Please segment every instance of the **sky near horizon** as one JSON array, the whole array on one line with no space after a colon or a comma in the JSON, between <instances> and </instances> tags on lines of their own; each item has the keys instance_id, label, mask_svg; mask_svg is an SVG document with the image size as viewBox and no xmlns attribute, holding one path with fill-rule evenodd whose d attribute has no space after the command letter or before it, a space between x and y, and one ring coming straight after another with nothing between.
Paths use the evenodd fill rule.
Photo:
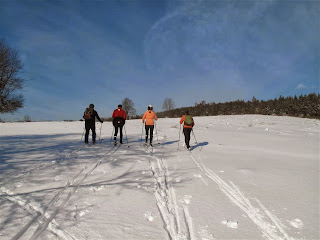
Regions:
<instances>
[{"instance_id":1,"label":"sky near horizon","mask_svg":"<svg viewBox=\"0 0 320 240\"><path fill-rule=\"evenodd\" d=\"M82 117L84 109L92 102L101 117L110 117L113 111L122 100L127 97L133 101L138 114L142 114L150 103L156 112L161 110L164 99L169 97L174 100L176 107L191 106L196 102L223 102L241 99L250 101L253 96L261 100L319 92L320 46L320 1L316 0L278 0L246 1L198 0L190 1L174 0L166 1L156 0L62 1L36 0L32 1L0 0L0 39L4 39L7 44L20 52L24 66L21 76L26 80L24 89L25 107L14 114L3 114L0 118L7 120L20 120L26 114L33 120L78 120Z\"/></svg>"}]
</instances>

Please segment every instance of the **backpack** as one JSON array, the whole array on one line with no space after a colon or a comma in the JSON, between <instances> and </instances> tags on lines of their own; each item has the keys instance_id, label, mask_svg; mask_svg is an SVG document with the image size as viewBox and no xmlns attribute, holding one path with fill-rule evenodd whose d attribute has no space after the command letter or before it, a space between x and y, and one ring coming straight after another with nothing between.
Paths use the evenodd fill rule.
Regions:
<instances>
[{"instance_id":1,"label":"backpack","mask_svg":"<svg viewBox=\"0 0 320 240\"><path fill-rule=\"evenodd\" d=\"M89 109L91 108L86 108L85 113L84 111L84 116L83 116L85 120L89 120L93 117L91 115L94 113Z\"/></svg>"},{"instance_id":2,"label":"backpack","mask_svg":"<svg viewBox=\"0 0 320 240\"><path fill-rule=\"evenodd\" d=\"M184 121L185 125L190 126L194 125L193 124L193 120L192 116L188 115L185 115L185 120Z\"/></svg>"}]
</instances>

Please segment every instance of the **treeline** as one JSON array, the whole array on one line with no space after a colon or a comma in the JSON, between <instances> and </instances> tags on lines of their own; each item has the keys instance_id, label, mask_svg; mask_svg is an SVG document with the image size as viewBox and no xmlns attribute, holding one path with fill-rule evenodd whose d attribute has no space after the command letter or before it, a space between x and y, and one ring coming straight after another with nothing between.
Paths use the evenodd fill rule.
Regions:
<instances>
[{"instance_id":1,"label":"treeline","mask_svg":"<svg viewBox=\"0 0 320 240\"><path fill-rule=\"evenodd\" d=\"M292 96L286 97L281 96L277 99L269 100L266 101L262 100L257 100L254 96L251 101L237 100L237 101L221 103L207 103L203 100L201 103L197 103L192 107L185 107L157 113L158 117L181 117L187 109L190 113L190 114L194 116L204 116L227 115L257 114L268 115L289 116L302 117L315 118L320 119L320 94L312 93L308 95L303 95L291 97Z\"/></svg>"}]
</instances>

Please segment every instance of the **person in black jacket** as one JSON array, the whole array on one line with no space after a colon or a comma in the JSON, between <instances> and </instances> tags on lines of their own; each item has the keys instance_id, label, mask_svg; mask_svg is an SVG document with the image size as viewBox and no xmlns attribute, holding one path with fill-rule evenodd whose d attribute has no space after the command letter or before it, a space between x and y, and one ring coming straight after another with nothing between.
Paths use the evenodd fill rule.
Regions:
<instances>
[{"instance_id":1,"label":"person in black jacket","mask_svg":"<svg viewBox=\"0 0 320 240\"><path fill-rule=\"evenodd\" d=\"M89 132L91 128L92 134L92 140L94 145L96 143L96 139L95 122L95 118L96 118L102 123L103 123L98 114L94 109L94 104L90 104L89 106L84 113L83 117L85 120L85 127L86 131L85 136L85 144L88 144Z\"/></svg>"}]
</instances>

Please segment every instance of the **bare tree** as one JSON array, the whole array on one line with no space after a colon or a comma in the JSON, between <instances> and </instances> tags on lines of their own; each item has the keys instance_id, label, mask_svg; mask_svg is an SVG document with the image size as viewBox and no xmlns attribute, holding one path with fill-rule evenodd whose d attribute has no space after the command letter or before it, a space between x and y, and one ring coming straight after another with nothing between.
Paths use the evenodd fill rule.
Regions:
<instances>
[{"instance_id":1,"label":"bare tree","mask_svg":"<svg viewBox=\"0 0 320 240\"><path fill-rule=\"evenodd\" d=\"M18 90L22 90L23 86L24 80L18 75L23 66L20 58L20 54L15 50L6 45L4 41L0 39L0 113L4 113L13 112L20 108L22 108L24 100L22 94L17 94Z\"/></svg>"},{"instance_id":2,"label":"bare tree","mask_svg":"<svg viewBox=\"0 0 320 240\"><path fill-rule=\"evenodd\" d=\"M166 111L168 111L174 109L175 105L173 100L170 98L165 98L164 102L163 103L162 109Z\"/></svg>"},{"instance_id":3,"label":"bare tree","mask_svg":"<svg viewBox=\"0 0 320 240\"><path fill-rule=\"evenodd\" d=\"M25 115L24 118L24 122L31 122L31 119L29 115Z\"/></svg>"},{"instance_id":4,"label":"bare tree","mask_svg":"<svg viewBox=\"0 0 320 240\"><path fill-rule=\"evenodd\" d=\"M128 119L131 117L135 116L136 114L136 109L134 108L134 104L132 100L128 98L125 98L122 102L122 109L126 112Z\"/></svg>"}]
</instances>

